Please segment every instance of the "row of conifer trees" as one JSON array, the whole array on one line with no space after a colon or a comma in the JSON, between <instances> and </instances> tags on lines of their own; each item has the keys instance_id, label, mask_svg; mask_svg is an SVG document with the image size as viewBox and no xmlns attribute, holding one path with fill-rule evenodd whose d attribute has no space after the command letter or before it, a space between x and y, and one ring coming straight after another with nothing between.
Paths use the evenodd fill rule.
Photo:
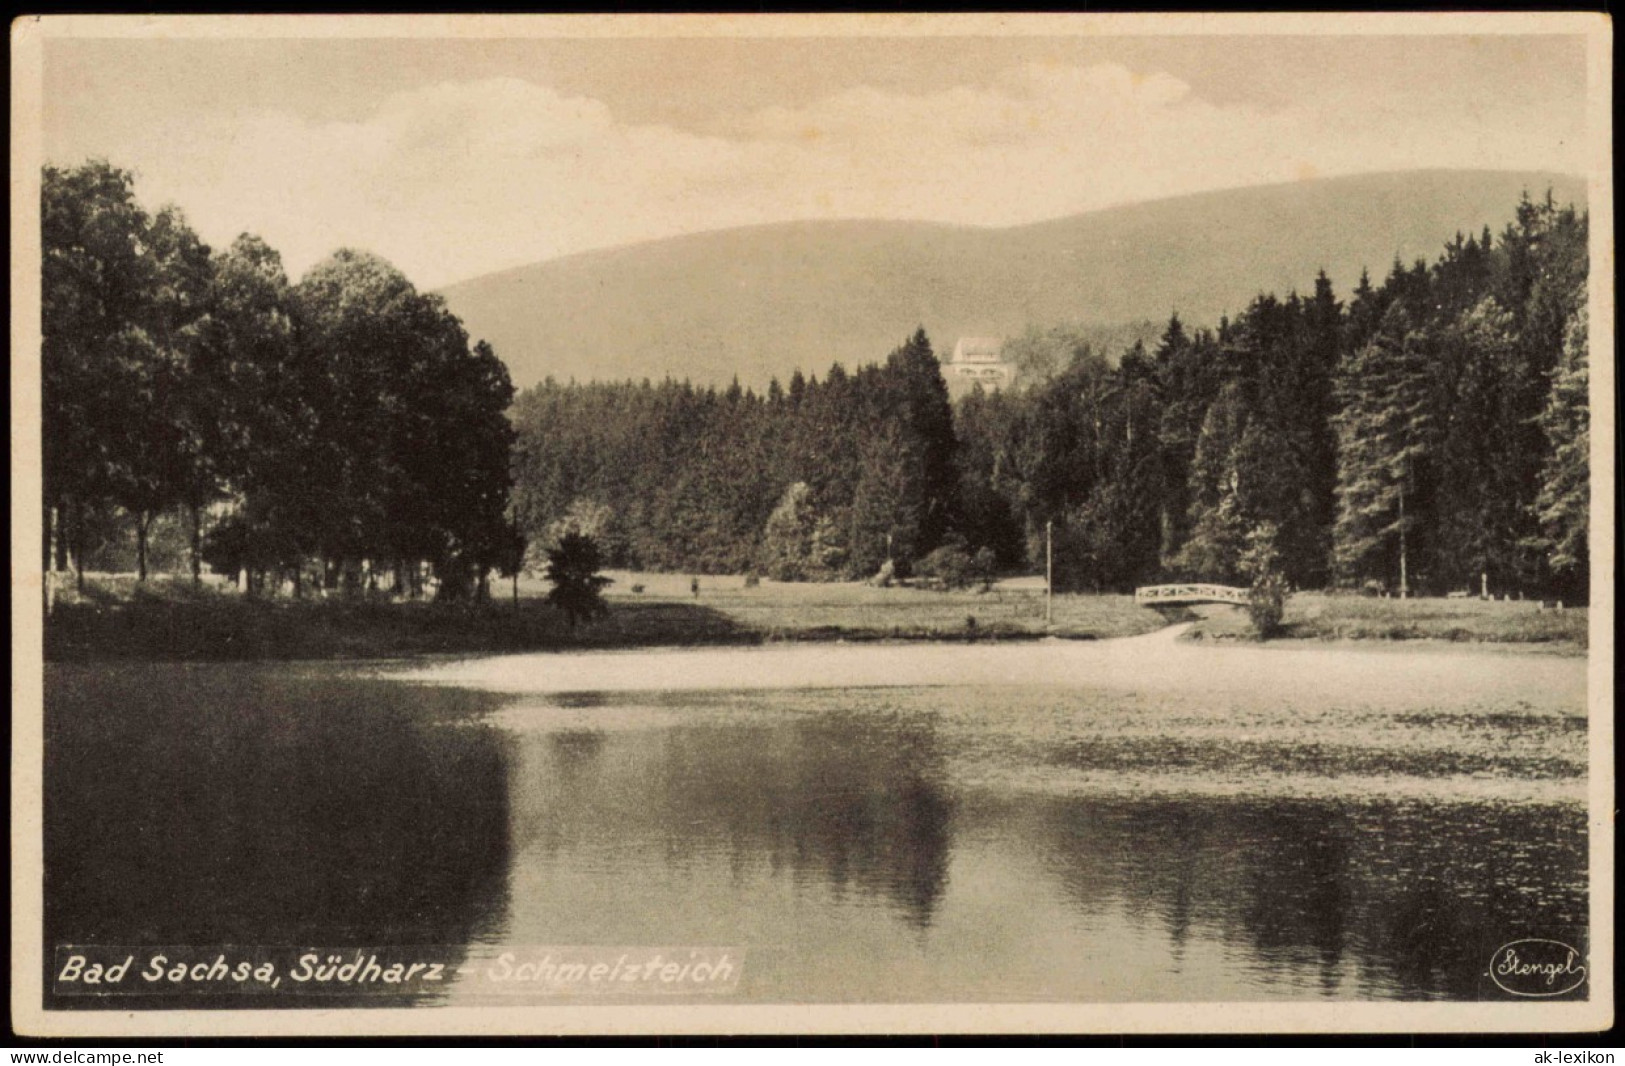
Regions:
<instances>
[{"instance_id":1,"label":"row of conifer trees","mask_svg":"<svg viewBox=\"0 0 1625 1066\"><path fill-rule=\"evenodd\" d=\"M1166 577L1243 583L1260 538L1294 587L1364 586L1392 591L1584 594L1587 582L1588 446L1585 212L1525 197L1505 230L1455 238L1432 262L1396 263L1379 285L1364 275L1345 302L1323 274L1309 294L1261 295L1215 328L1190 329L1175 315L1157 343L1110 354L1079 344L1051 377L950 404L929 339L918 331L878 364L752 389L700 389L685 383L541 383L516 403L514 518L533 544L550 543L567 529L593 535L616 565L702 572L754 571L791 579L869 578L889 562L900 572L942 547L990 556L1004 569L1041 567L1046 529L1053 531L1057 584L1068 589L1121 590Z\"/></svg>"}]
</instances>

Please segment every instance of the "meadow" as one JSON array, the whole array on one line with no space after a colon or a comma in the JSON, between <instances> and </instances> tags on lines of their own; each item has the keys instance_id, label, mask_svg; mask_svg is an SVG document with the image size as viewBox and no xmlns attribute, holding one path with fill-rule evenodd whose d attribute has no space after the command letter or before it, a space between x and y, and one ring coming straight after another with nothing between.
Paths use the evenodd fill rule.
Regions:
<instances>
[{"instance_id":1,"label":"meadow","mask_svg":"<svg viewBox=\"0 0 1625 1066\"><path fill-rule=\"evenodd\" d=\"M1543 606L1540 601L1421 597L1406 600L1319 592L1299 592L1288 599L1279 639L1325 641L1432 641L1537 645L1582 655L1588 646L1588 611L1585 607L1558 609ZM1209 610L1190 635L1202 639L1251 639L1250 630L1241 611Z\"/></svg>"},{"instance_id":2,"label":"meadow","mask_svg":"<svg viewBox=\"0 0 1625 1066\"><path fill-rule=\"evenodd\" d=\"M998 582L989 591L878 587L855 583L787 583L722 576L692 576L610 571L606 617L573 627L544 600L549 585L540 579L521 579L516 599L507 583L495 584L487 604L451 604L367 598L246 599L229 585L210 580L195 588L188 578L160 576L140 584L128 575L88 575L85 595L62 590L45 622L45 658L55 661L371 659L544 650L743 645L803 641L910 641L1089 640L1145 634L1177 621L1194 621L1193 640L1253 640L1244 611L1214 605L1192 613L1144 609L1128 595L1056 594L1047 624L1042 580L1022 577ZM1289 641L1444 641L1542 645L1570 654L1583 654L1587 645L1587 610L1544 610L1534 601L1405 600L1301 592L1288 601L1282 638Z\"/></svg>"}]
</instances>

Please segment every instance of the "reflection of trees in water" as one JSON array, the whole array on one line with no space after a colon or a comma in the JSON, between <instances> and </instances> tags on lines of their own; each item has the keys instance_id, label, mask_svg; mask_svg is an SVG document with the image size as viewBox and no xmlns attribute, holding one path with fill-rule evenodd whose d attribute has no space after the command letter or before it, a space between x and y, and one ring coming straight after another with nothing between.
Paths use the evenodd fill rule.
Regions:
<instances>
[{"instance_id":1,"label":"reflection of trees in water","mask_svg":"<svg viewBox=\"0 0 1625 1066\"><path fill-rule=\"evenodd\" d=\"M112 668L48 686L46 794L46 927L48 943L214 945L461 945L503 921L508 834L508 757L496 732L477 726L434 726L434 720L480 711L485 702L467 693L354 680L306 680L228 669ZM212 1006L243 1005L239 997L210 997Z\"/></svg>"},{"instance_id":2,"label":"reflection of trees in water","mask_svg":"<svg viewBox=\"0 0 1625 1066\"><path fill-rule=\"evenodd\" d=\"M952 806L942 787L942 757L930 726L913 722L859 723L855 718L839 717L800 723L794 732L794 748L801 753L785 769L760 775L761 803L776 813L768 829L769 854L774 862L790 861L800 872L822 873L839 891L849 886L891 899L912 925L927 927L946 884Z\"/></svg>"},{"instance_id":3,"label":"reflection of trees in water","mask_svg":"<svg viewBox=\"0 0 1625 1066\"><path fill-rule=\"evenodd\" d=\"M697 724L672 729L612 735L613 757L578 732L553 732L546 741L528 738L521 787L526 790L514 829L517 847L557 857L573 845L602 840L633 841L660 852L662 866L675 878L689 865L724 854L736 876L764 858L771 868L800 881L828 885L837 893L853 890L890 901L912 925L927 927L946 884L953 805L943 788L943 756L929 720L899 720L855 714L797 718L775 725Z\"/></svg>"},{"instance_id":4,"label":"reflection of trees in water","mask_svg":"<svg viewBox=\"0 0 1625 1066\"><path fill-rule=\"evenodd\" d=\"M1368 907L1359 929L1372 929L1381 977L1418 990L1420 994L1456 997L1498 996L1486 975L1491 954L1503 943L1525 935L1551 937L1572 943L1583 938L1587 923L1586 825L1583 809L1558 806L1523 808L1484 805L1453 810L1447 830L1441 832L1417 805L1383 807L1360 828L1367 832L1375 829L1393 840L1363 865L1375 867L1378 858L1384 861L1385 883L1398 882L1402 889L1386 907Z\"/></svg>"},{"instance_id":5,"label":"reflection of trees in water","mask_svg":"<svg viewBox=\"0 0 1625 1066\"><path fill-rule=\"evenodd\" d=\"M577 709L584 708L595 708L613 705L614 697L611 693L591 691L581 691L577 692L564 692L551 694L547 701L554 706Z\"/></svg>"},{"instance_id":6,"label":"reflection of trees in water","mask_svg":"<svg viewBox=\"0 0 1625 1066\"><path fill-rule=\"evenodd\" d=\"M1094 913L1116 903L1164 924L1177 956L1192 937L1209 936L1245 946L1262 973L1315 974L1322 991L1408 997L1477 998L1490 955L1500 943L1541 929L1560 939L1586 922L1584 813L1568 809L1204 799L1151 801L1081 799L1055 802L1048 819L1055 846L1051 864L1071 900L1082 910ZM1357 961L1361 988L1342 987Z\"/></svg>"},{"instance_id":7,"label":"reflection of trees in water","mask_svg":"<svg viewBox=\"0 0 1625 1066\"><path fill-rule=\"evenodd\" d=\"M560 764L579 771L587 771L604 748L606 737L603 731L587 729L558 730L549 734L549 742Z\"/></svg>"},{"instance_id":8,"label":"reflection of trees in water","mask_svg":"<svg viewBox=\"0 0 1625 1066\"><path fill-rule=\"evenodd\" d=\"M1316 969L1323 992L1336 992L1347 936L1350 884L1356 873L1350 863L1349 828L1331 808L1323 805L1279 804L1235 811L1236 832L1245 842L1244 854L1255 849L1261 861L1241 863L1240 897L1232 902L1242 927L1247 930L1256 958L1270 966Z\"/></svg>"},{"instance_id":9,"label":"reflection of trees in water","mask_svg":"<svg viewBox=\"0 0 1625 1066\"><path fill-rule=\"evenodd\" d=\"M705 826L723 826L732 858L738 864L764 854L774 868L831 886L837 893L851 889L890 900L915 927L927 927L946 884L953 809L943 784L944 757L929 719L902 720L853 714L821 716L759 731L754 742L738 743L738 730L722 735L709 729L676 730L665 747L661 771L663 809L672 815L662 827L668 848L679 860L703 841ZM718 758L724 744L730 757Z\"/></svg>"}]
</instances>

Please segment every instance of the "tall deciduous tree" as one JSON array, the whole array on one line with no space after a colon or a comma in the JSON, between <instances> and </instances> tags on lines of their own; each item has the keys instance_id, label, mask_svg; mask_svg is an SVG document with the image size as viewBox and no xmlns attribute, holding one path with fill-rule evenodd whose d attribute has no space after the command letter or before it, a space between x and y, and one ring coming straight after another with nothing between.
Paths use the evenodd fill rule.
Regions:
<instances>
[{"instance_id":1,"label":"tall deciduous tree","mask_svg":"<svg viewBox=\"0 0 1625 1066\"><path fill-rule=\"evenodd\" d=\"M357 591L364 566L410 568L428 561L439 579L441 598L462 598L484 588L484 574L504 556L512 431L504 413L514 394L505 366L484 342L470 348L466 333L438 296L420 294L399 271L375 255L343 249L314 268L293 290L304 392L312 411L314 465L305 472L306 524L315 531L314 548L324 559L327 585Z\"/></svg>"},{"instance_id":2,"label":"tall deciduous tree","mask_svg":"<svg viewBox=\"0 0 1625 1066\"><path fill-rule=\"evenodd\" d=\"M308 472L317 461L312 390L320 384L297 348L290 285L279 254L258 237L244 234L216 259L209 315L199 349L211 379L226 381L219 397L216 465L236 500L235 514L217 533L223 568L247 571L247 589L257 595L268 572L295 567L303 556L314 551L315 526L320 517L308 492Z\"/></svg>"},{"instance_id":3,"label":"tall deciduous tree","mask_svg":"<svg viewBox=\"0 0 1625 1066\"><path fill-rule=\"evenodd\" d=\"M42 179L42 363L43 477L49 528L55 530L54 543L47 545L48 564L64 569L71 558L82 579L84 513L105 503L111 495L120 461L117 427L128 417L128 397L114 373L121 349L139 343L134 324L144 317L144 296L154 272L143 239L149 220L134 198L132 175L98 160L72 170L46 166Z\"/></svg>"},{"instance_id":4,"label":"tall deciduous tree","mask_svg":"<svg viewBox=\"0 0 1625 1066\"><path fill-rule=\"evenodd\" d=\"M203 424L206 404L195 395L192 358L209 285L210 253L174 207L150 216L134 199L132 175L98 160L73 169L45 168L42 181L43 385L46 493L59 528L73 525L62 518L110 502L126 509L136 520L139 577L147 577L147 534L154 516L162 509L195 494L197 484L208 480Z\"/></svg>"}]
</instances>

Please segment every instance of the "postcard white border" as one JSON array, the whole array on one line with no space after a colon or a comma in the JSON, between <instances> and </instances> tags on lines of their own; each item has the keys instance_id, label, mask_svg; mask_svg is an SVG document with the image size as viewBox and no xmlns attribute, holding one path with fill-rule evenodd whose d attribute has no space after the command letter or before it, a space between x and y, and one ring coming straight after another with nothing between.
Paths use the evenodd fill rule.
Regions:
<instances>
[{"instance_id":1,"label":"postcard white border","mask_svg":"<svg viewBox=\"0 0 1625 1066\"><path fill-rule=\"evenodd\" d=\"M39 406L39 197L43 43L58 38L353 38L660 37L1182 36L1575 35L1587 38L1590 244L1590 337L1593 354L1614 352L1611 20L1597 13L1283 14L1031 15L447 16L78 16L18 18L12 24L12 664L12 1021L17 1033L42 1037L131 1037L591 1034L1162 1032L1263 1033L1366 1032L1584 1032L1613 1025L1614 776L1613 755L1615 365L1607 358L1591 360L1592 572L1589 655L1591 998L1584 1003L1269 1003L590 1006L360 1010L79 1012L42 1010L42 578L37 565L42 514Z\"/></svg>"}]
</instances>

